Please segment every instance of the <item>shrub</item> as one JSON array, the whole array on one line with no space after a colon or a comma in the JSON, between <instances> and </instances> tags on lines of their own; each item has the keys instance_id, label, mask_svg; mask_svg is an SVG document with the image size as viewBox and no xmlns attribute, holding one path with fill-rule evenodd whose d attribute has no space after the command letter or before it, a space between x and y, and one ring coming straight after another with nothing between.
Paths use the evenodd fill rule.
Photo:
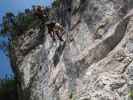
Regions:
<instances>
[{"instance_id":1,"label":"shrub","mask_svg":"<svg viewBox=\"0 0 133 100\"><path fill-rule=\"evenodd\" d=\"M5 79L1 79L0 82L0 100L17 100L18 99L17 96L17 89L16 80L13 78L3 78Z\"/></svg>"},{"instance_id":2,"label":"shrub","mask_svg":"<svg viewBox=\"0 0 133 100\"><path fill-rule=\"evenodd\" d=\"M52 2L52 7L56 7L55 8L59 7L60 3L60 0L54 0L53 4Z\"/></svg>"}]
</instances>

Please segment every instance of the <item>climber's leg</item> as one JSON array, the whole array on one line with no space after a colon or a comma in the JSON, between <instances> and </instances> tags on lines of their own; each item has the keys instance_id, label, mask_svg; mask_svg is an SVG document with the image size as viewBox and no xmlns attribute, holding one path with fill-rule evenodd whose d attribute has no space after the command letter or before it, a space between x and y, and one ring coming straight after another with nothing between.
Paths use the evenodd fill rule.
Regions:
<instances>
[{"instance_id":1,"label":"climber's leg","mask_svg":"<svg viewBox=\"0 0 133 100\"><path fill-rule=\"evenodd\" d=\"M53 41L56 41L55 37L55 33L53 31L52 34Z\"/></svg>"},{"instance_id":2,"label":"climber's leg","mask_svg":"<svg viewBox=\"0 0 133 100\"><path fill-rule=\"evenodd\" d=\"M60 36L62 37L65 33L65 31L61 31L60 33L62 34Z\"/></svg>"},{"instance_id":3,"label":"climber's leg","mask_svg":"<svg viewBox=\"0 0 133 100\"><path fill-rule=\"evenodd\" d=\"M49 29L48 32L48 33L52 39L52 33Z\"/></svg>"},{"instance_id":4,"label":"climber's leg","mask_svg":"<svg viewBox=\"0 0 133 100\"><path fill-rule=\"evenodd\" d=\"M53 31L51 31L49 30L48 32L53 41L55 41L55 37Z\"/></svg>"},{"instance_id":5,"label":"climber's leg","mask_svg":"<svg viewBox=\"0 0 133 100\"><path fill-rule=\"evenodd\" d=\"M56 32L56 34L60 41L64 41L62 38L62 36L60 32L58 32L60 31Z\"/></svg>"}]
</instances>

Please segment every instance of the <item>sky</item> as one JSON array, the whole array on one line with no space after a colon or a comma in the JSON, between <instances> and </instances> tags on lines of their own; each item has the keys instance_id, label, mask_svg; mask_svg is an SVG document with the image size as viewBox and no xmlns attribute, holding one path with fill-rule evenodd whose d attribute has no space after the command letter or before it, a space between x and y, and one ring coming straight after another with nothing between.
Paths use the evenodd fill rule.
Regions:
<instances>
[{"instance_id":1,"label":"sky","mask_svg":"<svg viewBox=\"0 0 133 100\"><path fill-rule=\"evenodd\" d=\"M36 5L40 4L38 5L50 6L50 5L52 2L52 0L0 0L0 24L2 21L2 16L7 12L12 12L16 14L19 12L25 11L23 10L26 8L31 8L33 4L34 5ZM13 74L11 69L10 62L9 58L5 55L3 51L0 49L0 79L1 77L5 77L5 75L8 75ZM0 42L4 40L3 38L0 38Z\"/></svg>"}]
</instances>

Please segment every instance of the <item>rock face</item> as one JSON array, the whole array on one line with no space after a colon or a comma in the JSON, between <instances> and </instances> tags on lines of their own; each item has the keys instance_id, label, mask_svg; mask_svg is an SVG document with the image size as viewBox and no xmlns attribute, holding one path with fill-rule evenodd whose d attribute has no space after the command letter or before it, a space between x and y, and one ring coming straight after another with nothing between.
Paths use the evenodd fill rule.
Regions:
<instances>
[{"instance_id":1,"label":"rock face","mask_svg":"<svg viewBox=\"0 0 133 100\"><path fill-rule=\"evenodd\" d=\"M62 0L62 7L71 7L72 12L68 13L64 18L65 22L64 23L68 28L71 20L71 29L63 37L65 41L61 42L58 40L54 43L44 27L44 29L41 29L38 27L31 29L27 31L22 35L13 40L16 41L16 46L11 48L11 54L14 72L15 70L17 77L19 81L19 86L20 100L133 100L130 96L133 90L133 9L132 11L133 4L133 0ZM71 1L72 2L64 3L67 1Z\"/></svg>"}]
</instances>

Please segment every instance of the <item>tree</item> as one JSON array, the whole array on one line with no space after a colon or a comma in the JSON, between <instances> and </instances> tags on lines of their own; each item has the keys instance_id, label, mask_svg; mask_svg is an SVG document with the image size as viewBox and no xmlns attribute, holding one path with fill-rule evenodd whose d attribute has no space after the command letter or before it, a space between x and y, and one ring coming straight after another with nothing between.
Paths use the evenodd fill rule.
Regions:
<instances>
[{"instance_id":1,"label":"tree","mask_svg":"<svg viewBox=\"0 0 133 100\"><path fill-rule=\"evenodd\" d=\"M17 90L17 86L16 81L14 77L6 77L1 79L0 80L0 100L17 100L18 99Z\"/></svg>"},{"instance_id":2,"label":"tree","mask_svg":"<svg viewBox=\"0 0 133 100\"><path fill-rule=\"evenodd\" d=\"M14 18L16 17L12 14L14 13L9 12L7 13L6 14L3 18L3 24L2 22L3 25L2 30L3 28L2 33L2 34L13 31L11 30L13 25L15 25Z\"/></svg>"},{"instance_id":3,"label":"tree","mask_svg":"<svg viewBox=\"0 0 133 100\"><path fill-rule=\"evenodd\" d=\"M52 2L52 7L55 7L56 8L60 6L60 0L54 0L53 4Z\"/></svg>"},{"instance_id":4,"label":"tree","mask_svg":"<svg viewBox=\"0 0 133 100\"><path fill-rule=\"evenodd\" d=\"M36 17L34 14L35 9L33 8L35 7L34 5L32 9L25 9L25 12L21 12L16 15L12 14L14 13L8 12L6 13L4 17L3 15L3 19L1 24L0 25L0 37L3 36L7 38L8 38L9 41L5 43L3 41L3 44L0 40L0 49L3 48L4 52L6 47L8 50L8 46L11 44L12 46L13 37L14 39L23 34L26 33L27 30L31 28L38 27L40 28L41 27L45 25L45 22L49 20L49 13L51 8L47 7L43 10L45 10L45 15L47 16L42 19L44 20L40 20L40 18ZM4 45L7 44L9 45Z\"/></svg>"},{"instance_id":5,"label":"tree","mask_svg":"<svg viewBox=\"0 0 133 100\"><path fill-rule=\"evenodd\" d=\"M3 23L2 21L0 35L6 36L10 37L15 34L15 35L20 34L21 34L28 29L28 26L33 23L34 19L35 18L31 15L25 14L28 12L24 13L21 13L16 16L12 13L10 12L6 13L6 14L3 18Z\"/></svg>"}]
</instances>

